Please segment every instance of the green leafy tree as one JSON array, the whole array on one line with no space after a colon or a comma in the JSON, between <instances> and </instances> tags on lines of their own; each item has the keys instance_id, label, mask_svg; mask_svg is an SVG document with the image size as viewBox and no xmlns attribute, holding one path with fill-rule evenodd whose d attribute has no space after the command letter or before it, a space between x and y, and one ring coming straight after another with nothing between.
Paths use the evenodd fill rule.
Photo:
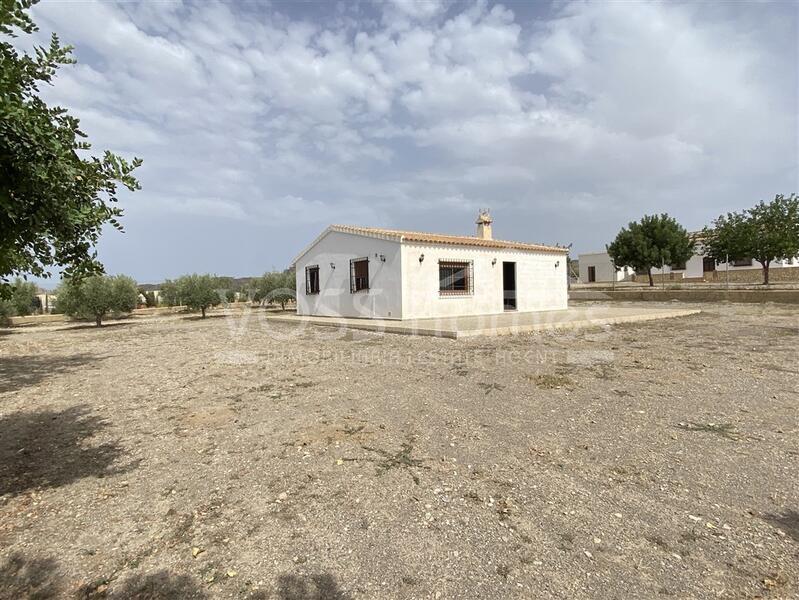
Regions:
<instances>
[{"instance_id":1,"label":"green leafy tree","mask_svg":"<svg viewBox=\"0 0 799 600\"><path fill-rule=\"evenodd\" d=\"M57 306L60 311L70 316L83 319L93 319L98 327L102 325L102 320L108 313L119 314L129 313L135 309L138 302L138 292L136 283L132 278L122 275L114 276L94 275L79 279L65 279L57 292Z\"/></svg>"},{"instance_id":2,"label":"green leafy tree","mask_svg":"<svg viewBox=\"0 0 799 600\"><path fill-rule=\"evenodd\" d=\"M159 298L162 303L168 306L179 306L181 303L177 281L165 280L160 287L160 293Z\"/></svg>"},{"instance_id":3,"label":"green leafy tree","mask_svg":"<svg viewBox=\"0 0 799 600\"><path fill-rule=\"evenodd\" d=\"M280 272L268 272L254 281L255 292L253 296L254 300L263 304L279 303L284 311L287 303L294 300L296 294L295 290L296 286L294 271L291 270Z\"/></svg>"},{"instance_id":4,"label":"green leafy tree","mask_svg":"<svg viewBox=\"0 0 799 600\"><path fill-rule=\"evenodd\" d=\"M118 219L123 211L116 206L118 184L135 191L140 186L131 173L142 161L136 158L130 163L106 150L100 158L87 155L91 147L79 126L79 121L62 108L47 106L39 96L39 86L50 84L59 67L74 63L69 46L62 46L54 33L48 47L37 47L33 54L21 53L9 39L38 30L26 12L35 0L0 0L0 32L5 38L0 43L0 200L0 296L10 294L9 277L25 273L41 276L50 276L49 267L61 264L65 277L74 278L103 272L94 248L104 224L109 223L121 231Z\"/></svg>"},{"instance_id":5,"label":"green leafy tree","mask_svg":"<svg viewBox=\"0 0 799 600\"><path fill-rule=\"evenodd\" d=\"M206 318L206 310L211 307L219 304L221 300L216 285L217 282L215 277L207 274L203 275L192 274L180 277L177 282L178 295L181 300L189 309L201 311L202 318Z\"/></svg>"},{"instance_id":6,"label":"green leafy tree","mask_svg":"<svg viewBox=\"0 0 799 600\"><path fill-rule=\"evenodd\" d=\"M37 294L37 286L31 282L27 282L20 278L16 279L11 287L12 291L10 302L11 309L15 315L22 316L29 315L40 307L39 300Z\"/></svg>"},{"instance_id":7,"label":"green leafy tree","mask_svg":"<svg viewBox=\"0 0 799 600\"><path fill-rule=\"evenodd\" d=\"M157 300L154 291L145 291L143 290L139 292L144 299L146 307L151 308L157 306Z\"/></svg>"},{"instance_id":8,"label":"green leafy tree","mask_svg":"<svg viewBox=\"0 0 799 600\"><path fill-rule=\"evenodd\" d=\"M11 301L4 299L0 298L0 326L7 326L10 322L10 317L13 316L13 310Z\"/></svg>"},{"instance_id":9,"label":"green leafy tree","mask_svg":"<svg viewBox=\"0 0 799 600\"><path fill-rule=\"evenodd\" d=\"M764 284L768 285L771 262L792 258L799 255L799 196L792 194L789 196L777 195L773 201L766 203L762 201L750 209L719 216L714 222L712 228L704 228L703 233L705 254L719 262L753 259L761 264Z\"/></svg>"},{"instance_id":10,"label":"green leafy tree","mask_svg":"<svg viewBox=\"0 0 799 600\"><path fill-rule=\"evenodd\" d=\"M607 250L616 268L631 267L638 271L647 271L650 286L654 285L652 274L652 268L662 268L666 265L677 265L685 263L693 254L693 245L686 230L674 219L666 214L659 215L646 215L638 222L631 222L619 232L613 242L607 246Z\"/></svg>"}]
</instances>

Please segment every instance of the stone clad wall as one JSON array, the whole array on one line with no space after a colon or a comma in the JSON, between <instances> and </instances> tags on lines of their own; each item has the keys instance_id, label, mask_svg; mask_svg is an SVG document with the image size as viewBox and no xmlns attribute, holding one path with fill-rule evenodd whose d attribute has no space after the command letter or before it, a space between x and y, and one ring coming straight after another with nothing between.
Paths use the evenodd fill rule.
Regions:
<instances>
[{"instance_id":1,"label":"stone clad wall","mask_svg":"<svg viewBox=\"0 0 799 600\"><path fill-rule=\"evenodd\" d=\"M699 282L726 283L728 274L723 270L704 272L703 278L696 278L680 277L681 273L667 273L663 275L653 273L653 281L662 284L665 277L666 283L690 283ZM762 269L758 266L757 268L737 269L729 269L729 283L761 283L763 278ZM784 282L799 282L799 267L771 267L768 278L771 283ZM648 283L648 275L634 275L631 281Z\"/></svg>"}]
</instances>

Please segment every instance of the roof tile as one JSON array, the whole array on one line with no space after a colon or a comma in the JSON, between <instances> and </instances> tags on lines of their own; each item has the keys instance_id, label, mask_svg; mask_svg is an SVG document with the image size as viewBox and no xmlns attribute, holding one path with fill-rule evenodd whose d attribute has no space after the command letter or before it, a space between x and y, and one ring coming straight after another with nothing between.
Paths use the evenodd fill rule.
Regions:
<instances>
[{"instance_id":1,"label":"roof tile","mask_svg":"<svg viewBox=\"0 0 799 600\"><path fill-rule=\"evenodd\" d=\"M336 231L376 237L385 237L394 238L404 241L439 244L461 245L494 248L511 249L558 253L567 253L568 249L563 247L490 239L486 239L470 236L460 236L379 228L342 225L334 225L329 228Z\"/></svg>"}]
</instances>

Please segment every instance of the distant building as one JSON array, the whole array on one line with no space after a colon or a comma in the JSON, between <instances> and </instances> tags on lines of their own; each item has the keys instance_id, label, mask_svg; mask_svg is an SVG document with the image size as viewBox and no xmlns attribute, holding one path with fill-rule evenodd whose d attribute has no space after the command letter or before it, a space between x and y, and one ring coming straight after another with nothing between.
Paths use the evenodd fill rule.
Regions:
<instances>
[{"instance_id":1,"label":"distant building","mask_svg":"<svg viewBox=\"0 0 799 600\"><path fill-rule=\"evenodd\" d=\"M700 282L725 281L728 277L731 282L756 283L762 279L760 263L750 258L731 262L728 266L725 262L717 263L711 258L704 255L703 239L699 231L689 234L694 242L694 253L686 263L681 265L673 265L652 269L653 278L659 281L690 282ZM579 254L579 278L582 283L606 282L619 281L631 280L635 281L648 280L647 272L636 273L630 268L615 270L611 259L607 252ZM799 257L792 258L771 263L771 281L799 281Z\"/></svg>"},{"instance_id":2,"label":"distant building","mask_svg":"<svg viewBox=\"0 0 799 600\"><path fill-rule=\"evenodd\" d=\"M498 240L492 238L491 219L487 212L480 212L476 236L458 236L364 227L331 225L295 258L297 305L297 314L304 315L404 319L496 314L506 311L541 311L567 308L567 248Z\"/></svg>"},{"instance_id":3,"label":"distant building","mask_svg":"<svg viewBox=\"0 0 799 600\"><path fill-rule=\"evenodd\" d=\"M616 268L607 252L590 253L580 254L578 259L579 263L579 280L583 283L608 282L618 282L630 279L634 274L634 270L628 267Z\"/></svg>"}]
</instances>

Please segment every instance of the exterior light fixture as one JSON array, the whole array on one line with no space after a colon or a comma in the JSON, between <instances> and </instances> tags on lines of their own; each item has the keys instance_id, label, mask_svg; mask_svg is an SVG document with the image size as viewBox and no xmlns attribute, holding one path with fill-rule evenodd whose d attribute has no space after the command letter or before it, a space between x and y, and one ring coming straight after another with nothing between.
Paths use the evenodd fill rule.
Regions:
<instances>
[{"instance_id":1,"label":"exterior light fixture","mask_svg":"<svg viewBox=\"0 0 799 600\"><path fill-rule=\"evenodd\" d=\"M335 270L336 266L335 268L335 263L333 262L330 263L330 268L333 270Z\"/></svg>"},{"instance_id":2,"label":"exterior light fixture","mask_svg":"<svg viewBox=\"0 0 799 600\"><path fill-rule=\"evenodd\" d=\"M422 253L419 257L419 263L421 264L424 260L424 254Z\"/></svg>"},{"instance_id":3,"label":"exterior light fixture","mask_svg":"<svg viewBox=\"0 0 799 600\"><path fill-rule=\"evenodd\" d=\"M496 258L493 258L491 263L493 267L495 264L496 266L497 260Z\"/></svg>"},{"instance_id":4,"label":"exterior light fixture","mask_svg":"<svg viewBox=\"0 0 799 600\"><path fill-rule=\"evenodd\" d=\"M379 256L379 260L382 262L386 262L386 256L384 254L380 254Z\"/></svg>"},{"instance_id":5,"label":"exterior light fixture","mask_svg":"<svg viewBox=\"0 0 799 600\"><path fill-rule=\"evenodd\" d=\"M560 263L561 262L557 261L555 263L555 268L558 268Z\"/></svg>"}]
</instances>

